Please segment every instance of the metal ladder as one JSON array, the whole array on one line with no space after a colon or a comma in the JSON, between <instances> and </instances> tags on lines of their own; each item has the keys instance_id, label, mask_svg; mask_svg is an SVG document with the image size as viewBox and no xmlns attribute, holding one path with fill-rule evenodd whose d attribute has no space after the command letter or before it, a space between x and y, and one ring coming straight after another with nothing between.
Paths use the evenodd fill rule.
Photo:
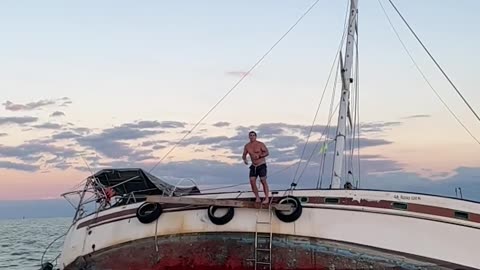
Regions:
<instances>
[{"instance_id":1,"label":"metal ladder","mask_svg":"<svg viewBox=\"0 0 480 270\"><path fill-rule=\"evenodd\" d=\"M255 270L260 269L272 269L272 234L273 236L272 227L272 216L273 216L271 204L273 199L273 195L267 208L263 208L265 204L261 204L260 208L257 212L256 227L255 235L254 258ZM262 211L265 211L268 210L268 220L264 221L260 220ZM261 226L269 226L269 233L261 232ZM260 239L267 240L267 242L259 241Z\"/></svg>"}]
</instances>

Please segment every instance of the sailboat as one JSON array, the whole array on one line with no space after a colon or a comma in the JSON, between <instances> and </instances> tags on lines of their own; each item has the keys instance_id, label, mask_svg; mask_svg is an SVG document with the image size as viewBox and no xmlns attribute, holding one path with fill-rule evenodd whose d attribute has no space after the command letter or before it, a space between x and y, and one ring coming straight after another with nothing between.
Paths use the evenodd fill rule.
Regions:
<instances>
[{"instance_id":1,"label":"sailboat","mask_svg":"<svg viewBox=\"0 0 480 270\"><path fill-rule=\"evenodd\" d=\"M349 172L345 173L345 154L348 142L346 135L351 120L350 103L351 88L355 81L354 75L358 19L358 0L350 0L346 37L339 63L342 85L339 107L331 185L326 189L300 189L293 183L289 189L272 191L270 204L256 204L253 192L228 192L202 193L196 184L180 187L169 183L140 168L114 168L98 171L87 178L83 189L75 193L80 196L73 221L66 235L58 267L63 270L84 269L272 269L480 269L480 263L477 250L480 241L480 203L459 198L395 191L362 189L348 181ZM88 215L84 206L92 202L96 204L95 210ZM88 199L86 194L94 194L93 199ZM118 198L111 204L112 197Z\"/></svg>"}]
</instances>

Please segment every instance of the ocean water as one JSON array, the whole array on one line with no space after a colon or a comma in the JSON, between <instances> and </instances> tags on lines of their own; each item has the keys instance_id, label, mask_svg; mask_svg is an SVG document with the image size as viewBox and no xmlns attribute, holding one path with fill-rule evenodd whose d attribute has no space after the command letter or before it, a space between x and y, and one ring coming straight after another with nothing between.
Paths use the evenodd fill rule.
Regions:
<instances>
[{"instance_id":1,"label":"ocean water","mask_svg":"<svg viewBox=\"0 0 480 270\"><path fill-rule=\"evenodd\" d=\"M56 238L60 237L49 249L46 253L44 260L52 260L60 253L63 243L63 234L65 234L71 224L72 218L40 218L38 219L20 219L0 220L0 269L17 270L31 270L40 268L40 261L46 247Z\"/></svg>"}]
</instances>

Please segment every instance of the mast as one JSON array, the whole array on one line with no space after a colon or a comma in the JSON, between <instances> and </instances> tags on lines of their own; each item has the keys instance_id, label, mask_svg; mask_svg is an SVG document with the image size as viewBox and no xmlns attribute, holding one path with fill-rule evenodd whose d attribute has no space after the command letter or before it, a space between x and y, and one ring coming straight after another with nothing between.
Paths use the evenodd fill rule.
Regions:
<instances>
[{"instance_id":1,"label":"mast","mask_svg":"<svg viewBox=\"0 0 480 270\"><path fill-rule=\"evenodd\" d=\"M331 188L340 188L341 184L341 178L342 174L344 153L346 141L346 128L349 106L350 90L350 86L353 81L352 75L354 46L355 44L357 23L358 5L358 0L351 0L350 10L348 22L348 34L343 63L341 72L342 76L342 90L339 108L339 112L335 142L334 163L333 168L333 175Z\"/></svg>"}]
</instances>

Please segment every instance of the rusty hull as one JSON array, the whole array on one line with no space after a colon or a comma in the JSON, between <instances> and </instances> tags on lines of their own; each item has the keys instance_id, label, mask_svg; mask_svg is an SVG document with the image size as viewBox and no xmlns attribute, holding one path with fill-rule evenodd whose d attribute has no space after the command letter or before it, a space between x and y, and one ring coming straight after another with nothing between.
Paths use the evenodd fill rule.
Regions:
<instances>
[{"instance_id":1,"label":"rusty hull","mask_svg":"<svg viewBox=\"0 0 480 270\"><path fill-rule=\"evenodd\" d=\"M95 250L93 244L91 253L76 260L63 269L67 270L123 270L198 269L202 270L239 269L254 269L254 262L248 259L254 258L254 235L245 233L225 233L203 234L194 234L174 235L166 237L159 237L155 245L155 238L142 239L101 250ZM357 245L303 237L280 235L274 235L272 245L272 269L406 269L468 269L464 267L406 254L399 254ZM266 247L269 238L259 243L260 247ZM269 269L258 266L257 269Z\"/></svg>"}]
</instances>

